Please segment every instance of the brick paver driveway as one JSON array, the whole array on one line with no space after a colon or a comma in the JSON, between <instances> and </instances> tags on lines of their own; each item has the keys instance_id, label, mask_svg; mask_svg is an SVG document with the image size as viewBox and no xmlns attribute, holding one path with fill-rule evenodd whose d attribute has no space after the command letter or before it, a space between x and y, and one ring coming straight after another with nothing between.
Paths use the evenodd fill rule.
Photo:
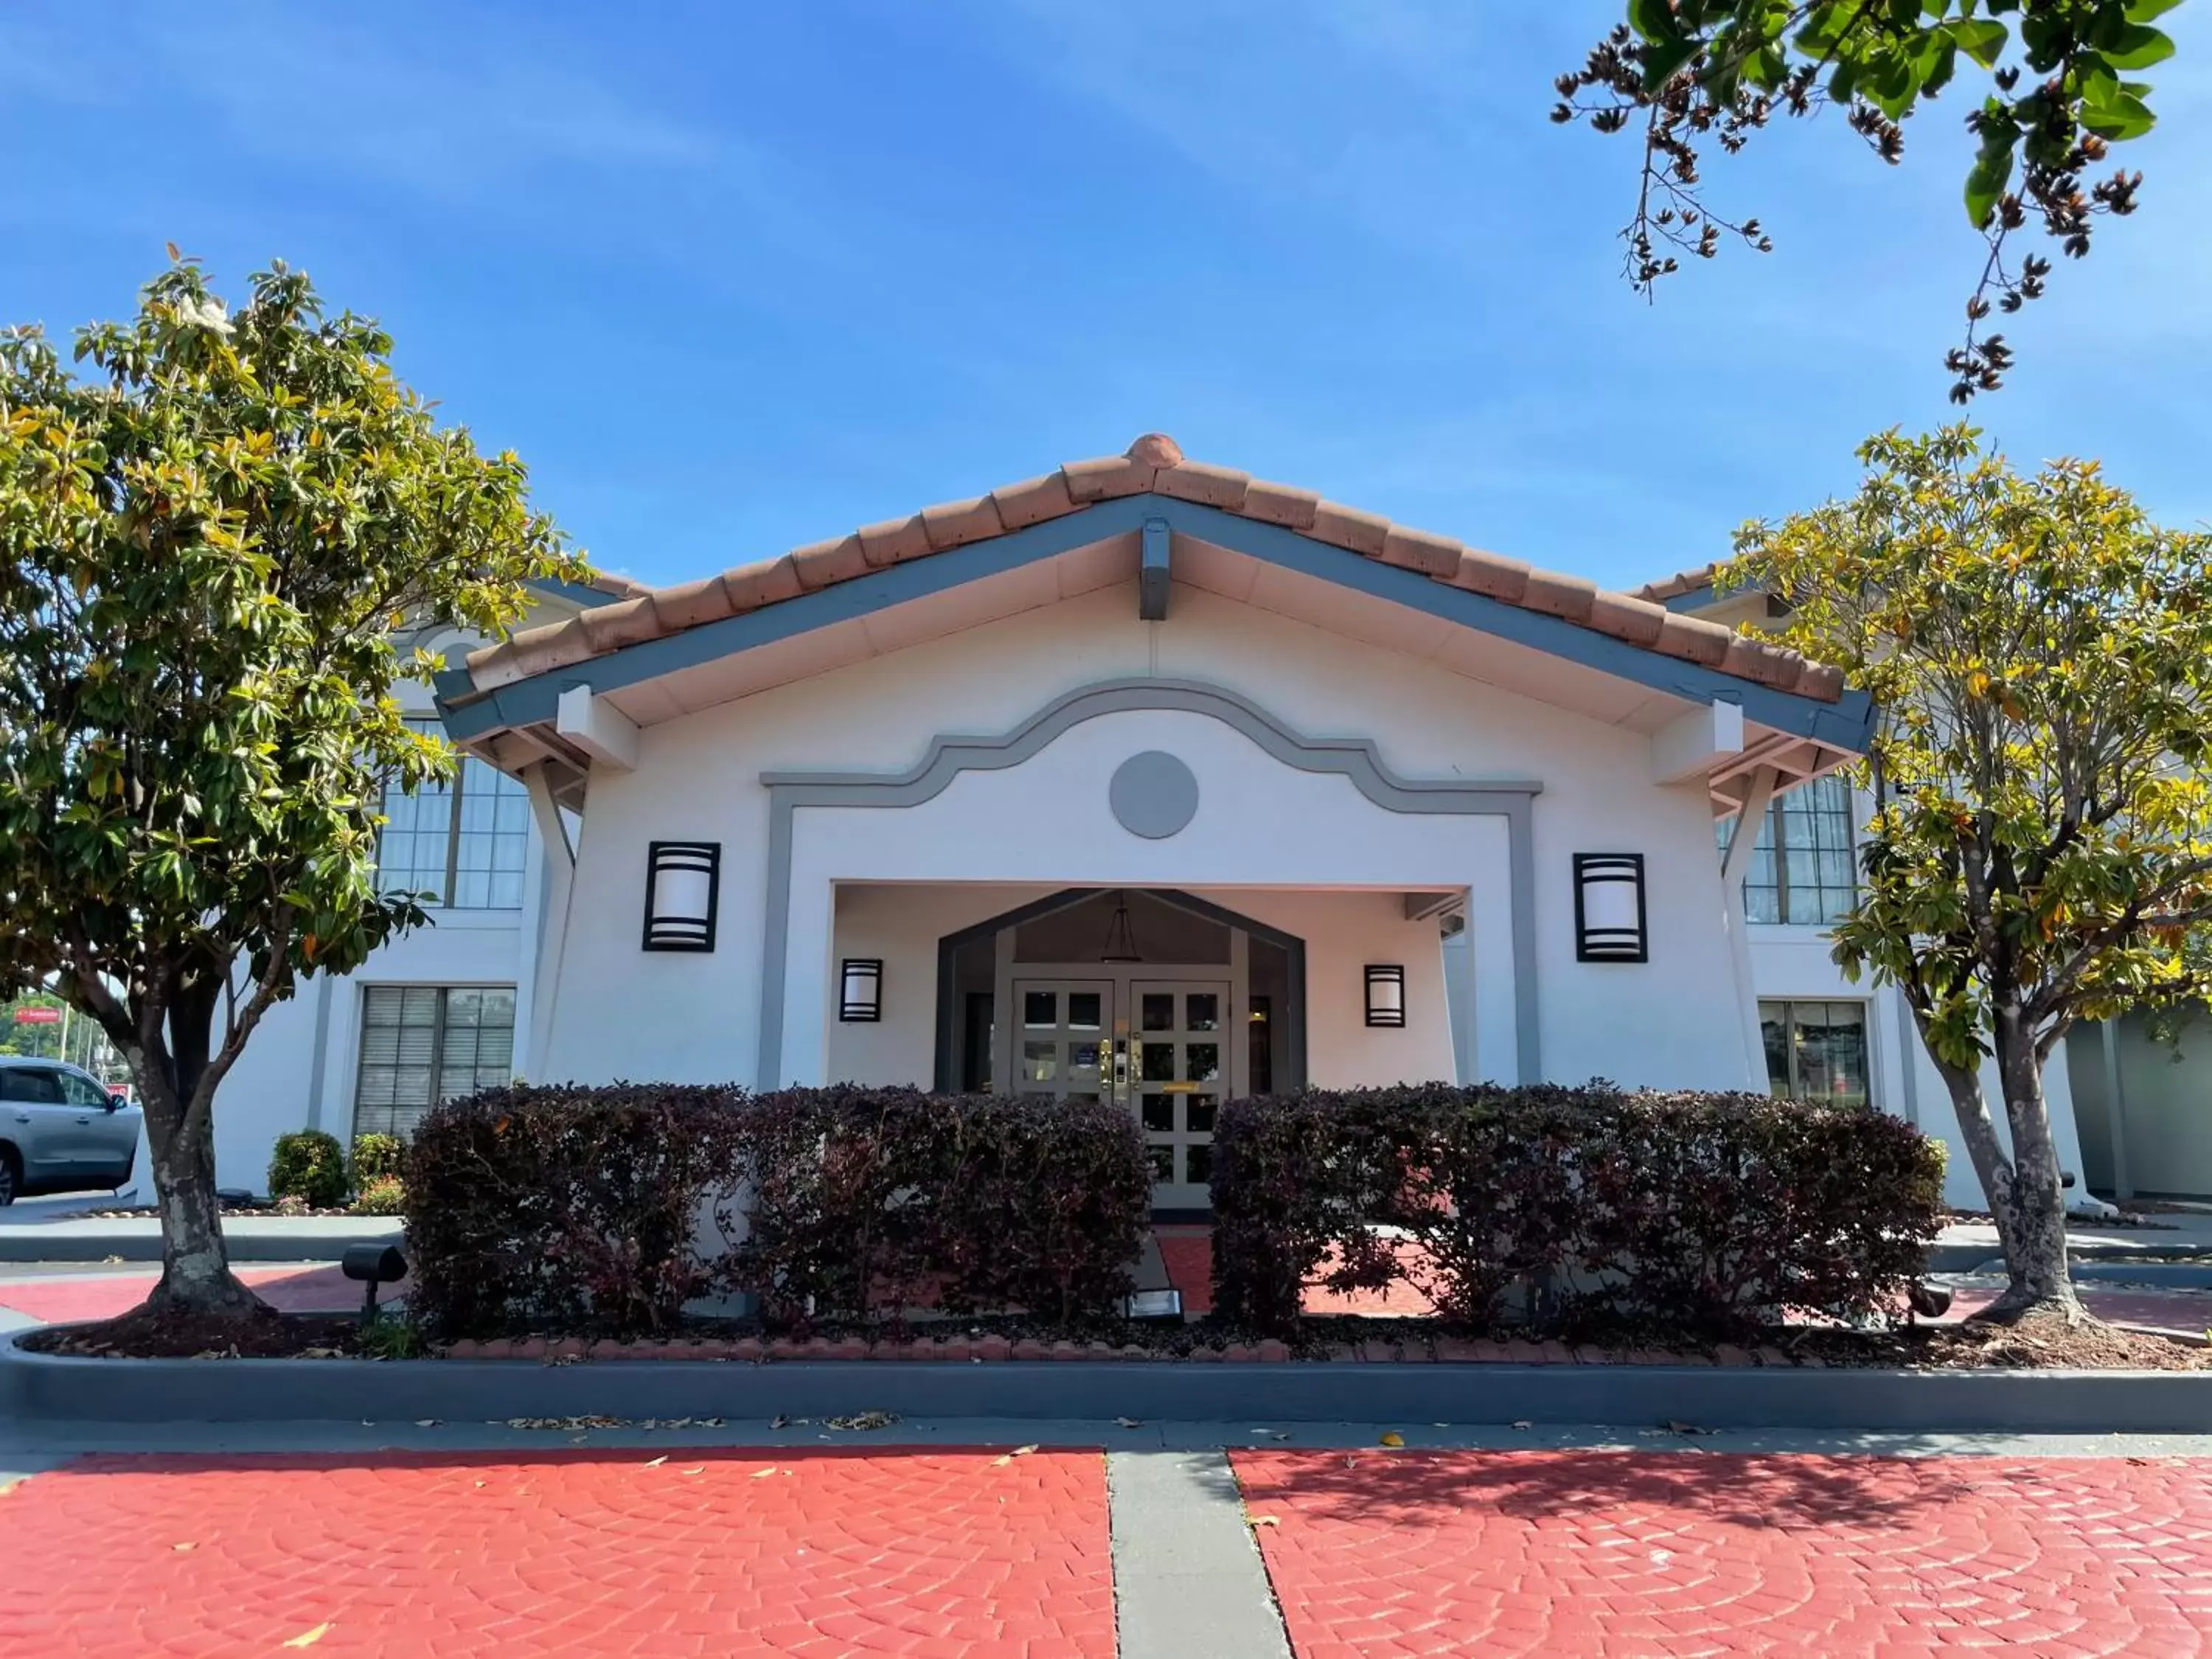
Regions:
<instances>
[{"instance_id":1,"label":"brick paver driveway","mask_svg":"<svg viewBox=\"0 0 2212 1659\"><path fill-rule=\"evenodd\" d=\"M202 1656L378 1654L410 1659L486 1655L1034 1655L1104 1659L1115 1650L1103 1460L1098 1453L761 1450L595 1450L541 1455L383 1454L351 1461L319 1456L94 1458L32 1479L0 1501L0 1654L15 1659L68 1656Z\"/></svg>"},{"instance_id":2,"label":"brick paver driveway","mask_svg":"<svg viewBox=\"0 0 2212 1659\"><path fill-rule=\"evenodd\" d=\"M2177 1659L2212 1651L2212 1463L2175 1460L1894 1458L1585 1452L1315 1452L1239 1451L1232 1458L1294 1645L1301 1659L1434 1654L1665 1656L1770 1654L1882 1659L1996 1647L2048 1659L2117 1654Z\"/></svg>"}]
</instances>

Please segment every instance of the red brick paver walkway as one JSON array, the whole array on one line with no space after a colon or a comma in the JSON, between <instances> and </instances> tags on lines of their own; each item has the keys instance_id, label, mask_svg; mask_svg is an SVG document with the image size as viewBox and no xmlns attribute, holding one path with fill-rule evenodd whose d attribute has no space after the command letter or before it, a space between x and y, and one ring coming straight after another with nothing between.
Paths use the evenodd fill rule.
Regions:
<instances>
[{"instance_id":1,"label":"red brick paver walkway","mask_svg":"<svg viewBox=\"0 0 2212 1659\"><path fill-rule=\"evenodd\" d=\"M1895 1659L1986 1646L2052 1659L2123 1655L2173 1659L2212 1652L2212 1461L1916 1459L1692 1454L1237 1451L1231 1455L1255 1529L1299 1659L1421 1655L1546 1656L1796 1655Z\"/></svg>"},{"instance_id":2,"label":"red brick paver walkway","mask_svg":"<svg viewBox=\"0 0 2212 1659\"><path fill-rule=\"evenodd\" d=\"M640 1655L1018 1655L1109 1658L1115 1645L1103 1459L1097 1452L710 1451L647 1449L544 1455L94 1458L31 1480L0 1500L0 1654L16 1659L70 1656L277 1656L320 1628L303 1649L315 1656Z\"/></svg>"}]
</instances>

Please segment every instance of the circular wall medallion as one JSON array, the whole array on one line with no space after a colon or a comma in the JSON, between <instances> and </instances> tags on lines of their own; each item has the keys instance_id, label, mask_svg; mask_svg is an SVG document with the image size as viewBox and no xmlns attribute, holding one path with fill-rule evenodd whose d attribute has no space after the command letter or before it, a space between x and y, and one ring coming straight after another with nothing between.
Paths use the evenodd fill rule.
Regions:
<instances>
[{"instance_id":1,"label":"circular wall medallion","mask_svg":"<svg viewBox=\"0 0 2212 1659\"><path fill-rule=\"evenodd\" d=\"M1163 750L1141 751L1121 763L1109 781L1109 805L1116 821L1131 834L1148 839L1167 839L1187 827L1197 811L1199 784L1189 767L1177 757Z\"/></svg>"}]
</instances>

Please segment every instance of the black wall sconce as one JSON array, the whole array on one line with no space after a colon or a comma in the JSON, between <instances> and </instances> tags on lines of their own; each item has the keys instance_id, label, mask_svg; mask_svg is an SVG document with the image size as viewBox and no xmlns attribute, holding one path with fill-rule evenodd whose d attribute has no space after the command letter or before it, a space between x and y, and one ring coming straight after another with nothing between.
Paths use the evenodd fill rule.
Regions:
<instances>
[{"instance_id":1,"label":"black wall sconce","mask_svg":"<svg viewBox=\"0 0 2212 1659\"><path fill-rule=\"evenodd\" d=\"M881 958L845 958L841 964L841 997L839 1019L843 1023L878 1023L881 1017L881 994L884 963Z\"/></svg>"},{"instance_id":2,"label":"black wall sconce","mask_svg":"<svg viewBox=\"0 0 2212 1659\"><path fill-rule=\"evenodd\" d=\"M1582 962L1647 963L1648 939L1644 891L1644 860L1641 854L1577 854L1573 858L1577 959Z\"/></svg>"},{"instance_id":3,"label":"black wall sconce","mask_svg":"<svg viewBox=\"0 0 2212 1659\"><path fill-rule=\"evenodd\" d=\"M712 951L715 946L720 842L654 841L649 843L642 949L648 951Z\"/></svg>"},{"instance_id":4,"label":"black wall sconce","mask_svg":"<svg viewBox=\"0 0 2212 1659\"><path fill-rule=\"evenodd\" d=\"M1405 970L1402 964L1367 964L1364 969L1365 1024L1370 1027L1403 1028L1407 1022L1405 994Z\"/></svg>"}]
</instances>

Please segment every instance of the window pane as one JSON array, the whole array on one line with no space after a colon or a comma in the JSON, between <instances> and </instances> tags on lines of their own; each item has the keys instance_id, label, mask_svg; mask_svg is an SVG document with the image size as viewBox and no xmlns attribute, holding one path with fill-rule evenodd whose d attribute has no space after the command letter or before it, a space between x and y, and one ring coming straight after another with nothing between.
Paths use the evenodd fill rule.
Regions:
<instances>
[{"instance_id":1,"label":"window pane","mask_svg":"<svg viewBox=\"0 0 2212 1659\"><path fill-rule=\"evenodd\" d=\"M514 1000L512 988L371 986L363 988L361 1055L356 1085L354 1132L409 1134L433 1103L511 1081Z\"/></svg>"},{"instance_id":2,"label":"window pane","mask_svg":"<svg viewBox=\"0 0 2212 1659\"><path fill-rule=\"evenodd\" d=\"M1175 997L1170 994L1146 994L1141 997L1140 1029L1148 1031L1173 1030L1175 1023Z\"/></svg>"},{"instance_id":3,"label":"window pane","mask_svg":"<svg viewBox=\"0 0 2212 1659\"><path fill-rule=\"evenodd\" d=\"M1057 1024L1057 997L1054 993L1031 991L1024 994L1024 1024L1032 1028L1052 1028Z\"/></svg>"},{"instance_id":4,"label":"window pane","mask_svg":"<svg viewBox=\"0 0 2212 1659\"><path fill-rule=\"evenodd\" d=\"M1187 1081L1216 1081L1220 1076L1218 1044L1194 1042L1188 1045L1186 1051Z\"/></svg>"},{"instance_id":5,"label":"window pane","mask_svg":"<svg viewBox=\"0 0 2212 1659\"><path fill-rule=\"evenodd\" d=\"M1863 1107L1868 1103L1864 1005L1850 1002L1795 1004L1800 1095L1810 1102L1838 1106Z\"/></svg>"},{"instance_id":6,"label":"window pane","mask_svg":"<svg viewBox=\"0 0 2212 1659\"><path fill-rule=\"evenodd\" d=\"M1102 1017L1102 998L1100 993L1070 993L1068 997L1067 1026L1073 1030L1094 1030L1101 1029Z\"/></svg>"},{"instance_id":7,"label":"window pane","mask_svg":"<svg viewBox=\"0 0 2212 1659\"><path fill-rule=\"evenodd\" d=\"M380 889L385 891L428 892L434 903L443 900L449 836L453 829L453 798L450 781L422 783L411 796L396 782L386 785L380 806L386 822L380 835L378 859ZM438 720L418 719L406 722L414 730L433 733L441 729Z\"/></svg>"},{"instance_id":8,"label":"window pane","mask_svg":"<svg viewBox=\"0 0 2212 1659\"><path fill-rule=\"evenodd\" d=\"M1771 1091L1778 1097L1787 1097L1791 1093L1788 1028L1788 1004L1776 1002L1760 1002L1759 1009Z\"/></svg>"},{"instance_id":9,"label":"window pane","mask_svg":"<svg viewBox=\"0 0 2212 1659\"><path fill-rule=\"evenodd\" d=\"M1219 1000L1217 994L1189 994L1186 998L1186 1029L1192 1031L1210 1031L1218 1029Z\"/></svg>"}]
</instances>

